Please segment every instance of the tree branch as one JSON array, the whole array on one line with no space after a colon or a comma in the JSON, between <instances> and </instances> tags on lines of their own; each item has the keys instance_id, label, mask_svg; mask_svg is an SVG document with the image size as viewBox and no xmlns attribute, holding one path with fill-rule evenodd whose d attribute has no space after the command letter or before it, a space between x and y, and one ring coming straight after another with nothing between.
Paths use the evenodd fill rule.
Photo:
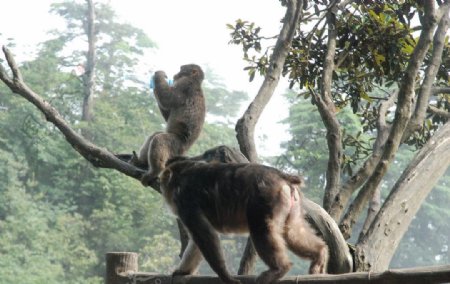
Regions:
<instances>
[{"instance_id":1,"label":"tree branch","mask_svg":"<svg viewBox=\"0 0 450 284\"><path fill-rule=\"evenodd\" d=\"M445 39L450 20L449 17L449 5L443 8L444 16L441 18L433 39L433 48L431 60L425 71L425 76L418 95L414 113L409 122L403 138L403 140L407 139L414 131L418 130L422 127L425 117L430 96L431 96L433 88L432 87L442 61L442 55L445 43Z\"/></svg>"},{"instance_id":2,"label":"tree branch","mask_svg":"<svg viewBox=\"0 0 450 284\"><path fill-rule=\"evenodd\" d=\"M320 88L320 95L313 96L319 112L327 130L327 143L329 151L329 155L326 176L326 184L323 204L325 210L330 211L332 203L339 191L340 177L340 169L342 153L340 126L336 116L336 109L331 94L332 75L334 71L334 64L336 45L336 40L337 34L336 23L337 1L334 1L329 7L327 13L328 34L327 47L327 51L325 57L321 83Z\"/></svg>"},{"instance_id":3,"label":"tree branch","mask_svg":"<svg viewBox=\"0 0 450 284\"><path fill-rule=\"evenodd\" d=\"M450 119L450 112L443 110L431 105L429 105L427 111L435 115L439 116L446 119Z\"/></svg>"},{"instance_id":4,"label":"tree branch","mask_svg":"<svg viewBox=\"0 0 450 284\"><path fill-rule=\"evenodd\" d=\"M440 93L450 94L450 87L434 87L432 90L432 95L433 95L442 94Z\"/></svg>"},{"instance_id":5,"label":"tree branch","mask_svg":"<svg viewBox=\"0 0 450 284\"><path fill-rule=\"evenodd\" d=\"M450 165L450 122L438 129L435 133L414 158L399 178L367 232L358 242L356 252L357 258L355 259L359 270L381 271L387 269L400 241L404 235L421 205L434 186Z\"/></svg>"},{"instance_id":6,"label":"tree branch","mask_svg":"<svg viewBox=\"0 0 450 284\"><path fill-rule=\"evenodd\" d=\"M55 125L62 133L74 149L78 152L87 160L96 166L102 166L115 169L130 177L140 180L141 176L146 172L119 159L107 150L94 145L72 129L58 112L58 111L29 88L22 79L19 69L10 51L5 47L2 48L6 59L12 71L13 79L10 78L3 67L0 68L0 79L15 93L23 97L37 107L45 116L47 120Z\"/></svg>"},{"instance_id":7,"label":"tree branch","mask_svg":"<svg viewBox=\"0 0 450 284\"><path fill-rule=\"evenodd\" d=\"M377 136L373 148L372 154L364 163L354 175L344 183L336 196L334 201L330 210L330 214L335 220L339 220L353 193L364 184L373 173L376 166L380 160L383 147L389 135L390 127L386 122L387 112L389 108L393 106L398 96L398 91L395 91L387 100L381 103L378 110L377 129Z\"/></svg>"},{"instance_id":8,"label":"tree branch","mask_svg":"<svg viewBox=\"0 0 450 284\"><path fill-rule=\"evenodd\" d=\"M290 0L285 14L283 26L279 35L272 55L270 59L268 70L261 87L256 96L243 115L238 121L236 125L237 139L242 153L252 162L257 162L258 158L255 145L254 136L255 127L262 112L272 96L278 82L296 30L299 25L302 13L304 0Z\"/></svg>"},{"instance_id":9,"label":"tree branch","mask_svg":"<svg viewBox=\"0 0 450 284\"><path fill-rule=\"evenodd\" d=\"M428 50L432 40L434 29L437 23L437 16L434 8L436 4L434 0L429 0L424 2L425 7L424 25L417 44L410 59L403 79L400 87L397 106L394 121L380 160L371 176L362 188L353 202L349 207L340 225L341 230L346 238L350 238L353 226L365 206L380 183L401 142L403 134L405 130L411 114L412 102L414 94L416 76Z\"/></svg>"}]
</instances>

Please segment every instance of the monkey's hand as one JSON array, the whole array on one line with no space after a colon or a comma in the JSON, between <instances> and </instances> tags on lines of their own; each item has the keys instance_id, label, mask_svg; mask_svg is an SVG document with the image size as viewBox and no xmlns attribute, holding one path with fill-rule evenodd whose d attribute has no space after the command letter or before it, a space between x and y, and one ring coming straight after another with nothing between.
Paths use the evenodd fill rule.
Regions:
<instances>
[{"instance_id":1,"label":"monkey's hand","mask_svg":"<svg viewBox=\"0 0 450 284\"><path fill-rule=\"evenodd\" d=\"M158 80L162 80L161 79L165 80L168 84L170 86L174 85L173 84L173 80L172 79L168 79L167 76L164 71L156 71L154 75L151 77L150 82L150 89L155 89L155 78L158 78Z\"/></svg>"}]
</instances>

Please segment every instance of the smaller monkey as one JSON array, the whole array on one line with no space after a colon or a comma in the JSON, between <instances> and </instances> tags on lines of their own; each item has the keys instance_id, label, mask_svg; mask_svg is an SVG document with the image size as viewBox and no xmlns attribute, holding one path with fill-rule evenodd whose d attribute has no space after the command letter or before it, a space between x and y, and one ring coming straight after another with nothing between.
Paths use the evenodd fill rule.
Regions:
<instances>
[{"instance_id":1,"label":"smaller monkey","mask_svg":"<svg viewBox=\"0 0 450 284\"><path fill-rule=\"evenodd\" d=\"M183 275L195 273L203 256L224 283L241 283L229 274L225 264L217 232L224 233L249 233L258 254L269 268L258 276L256 283L272 283L285 275L292 265L288 258L287 248L298 256L312 260L309 270L310 274L325 273L329 255L328 248L324 241L316 235L304 218L301 205L301 195L299 191L302 181L298 176L288 175L276 169L262 165L247 163L208 163L180 157L176 157L168 161L165 169L160 175L162 192L166 202L174 214L179 217L190 235L190 239L181 261L173 275Z\"/></svg>"},{"instance_id":2,"label":"smaller monkey","mask_svg":"<svg viewBox=\"0 0 450 284\"><path fill-rule=\"evenodd\" d=\"M166 80L167 76L163 71L157 71L154 76L154 93L161 113L167 123L165 132L156 132L149 136L141 147L137 156L131 159L130 163L140 167L148 167L148 172L144 174L141 180L142 184L147 186L155 180L164 167L168 159L175 156L182 155L190 148L199 136L203 126L205 118L205 102L201 85L204 78L204 73L198 65L192 64L181 66L180 71L174 77L173 86L170 86Z\"/></svg>"}]
</instances>

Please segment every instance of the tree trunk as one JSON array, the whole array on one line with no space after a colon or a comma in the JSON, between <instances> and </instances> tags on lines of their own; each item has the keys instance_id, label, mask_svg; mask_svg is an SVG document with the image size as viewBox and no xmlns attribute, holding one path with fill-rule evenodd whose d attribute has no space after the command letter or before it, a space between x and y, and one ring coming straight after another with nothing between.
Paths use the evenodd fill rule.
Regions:
<instances>
[{"instance_id":1,"label":"tree trunk","mask_svg":"<svg viewBox=\"0 0 450 284\"><path fill-rule=\"evenodd\" d=\"M88 50L86 58L87 59L85 69L85 73L82 77L83 83L83 91L84 95L82 111L82 121L91 121L93 117L93 98L94 88L95 48L96 39L95 34L95 27L94 23L95 19L95 13L94 4L92 0L86 0L87 2L88 11L87 15L86 32L88 40Z\"/></svg>"},{"instance_id":2,"label":"tree trunk","mask_svg":"<svg viewBox=\"0 0 450 284\"><path fill-rule=\"evenodd\" d=\"M374 220L367 233L358 243L356 249L356 255L355 259L357 271L382 271L387 269L400 241L407 230L409 225L425 199L439 179L443 175L450 165L450 122L448 122L440 128L419 152L399 179Z\"/></svg>"}]
</instances>

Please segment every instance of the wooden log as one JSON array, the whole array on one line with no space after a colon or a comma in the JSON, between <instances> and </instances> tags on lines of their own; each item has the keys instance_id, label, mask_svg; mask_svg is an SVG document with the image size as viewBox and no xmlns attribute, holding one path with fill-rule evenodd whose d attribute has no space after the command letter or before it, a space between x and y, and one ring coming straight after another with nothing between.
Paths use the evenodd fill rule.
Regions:
<instances>
[{"instance_id":1,"label":"wooden log","mask_svg":"<svg viewBox=\"0 0 450 284\"><path fill-rule=\"evenodd\" d=\"M402 284L406 283L410 284L437 283L450 283L450 265L435 266L400 269L393 269L378 273L360 272L335 275L328 274L312 275L287 276L276 283L289 284L299 283L310 284L337 284L341 283L362 284ZM152 273L136 272L129 271L128 273L115 273L116 277L110 282L105 284L199 284L223 284L217 276L178 276L164 275ZM244 284L256 284L256 276L252 275L248 276L234 276ZM108 269L115 271L112 266Z\"/></svg>"},{"instance_id":2,"label":"wooden log","mask_svg":"<svg viewBox=\"0 0 450 284\"><path fill-rule=\"evenodd\" d=\"M123 282L123 279L131 279L127 276L136 274L138 271L138 254L133 252L111 252L106 254L106 268L105 283L108 284L129 283L127 282Z\"/></svg>"}]
</instances>

